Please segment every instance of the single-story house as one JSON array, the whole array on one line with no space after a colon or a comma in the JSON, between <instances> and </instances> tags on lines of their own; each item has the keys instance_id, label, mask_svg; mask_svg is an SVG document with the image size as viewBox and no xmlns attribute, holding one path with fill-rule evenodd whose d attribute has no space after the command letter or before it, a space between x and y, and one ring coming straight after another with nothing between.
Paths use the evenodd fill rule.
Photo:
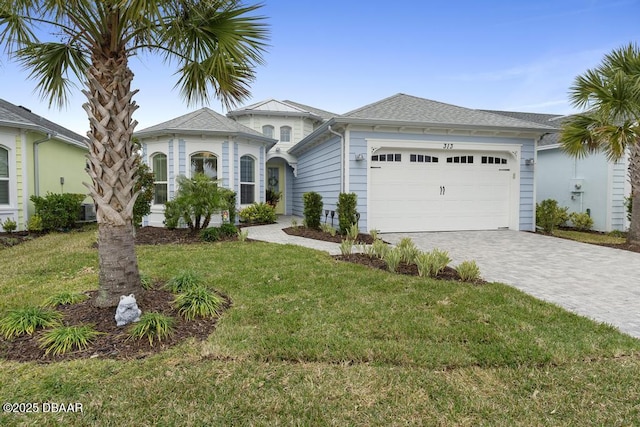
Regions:
<instances>
[{"instance_id":1,"label":"single-story house","mask_svg":"<svg viewBox=\"0 0 640 427\"><path fill-rule=\"evenodd\" d=\"M199 172L204 173L212 179L221 181L221 185L236 192L238 209L256 202L265 202L265 168L267 152L277 141L240 124L208 108L203 108L198 110L136 132L134 136L138 137L141 144L143 161L151 166L152 171L155 175L154 190L154 199L150 214L143 219L143 226L163 226L164 216L164 203L174 198L177 189L176 178L180 175L190 177ZM211 222L215 224L220 222L219 218Z\"/></svg>"},{"instance_id":2,"label":"single-story house","mask_svg":"<svg viewBox=\"0 0 640 427\"><path fill-rule=\"evenodd\" d=\"M477 230L506 228L531 231L535 229L535 198L534 165L536 143L544 135L558 130L553 126L456 106L403 94L398 94L342 115L335 114L290 101L269 100L229 112L227 121L211 110L203 109L135 133L143 144L144 157L156 172L156 203L148 225L161 225L162 201L173 196L176 176L204 169L205 159L213 157L212 175L240 194L240 208L247 202L264 200L264 191L269 187L283 193L279 213L302 216L303 212L302 194L314 190L322 195L325 210L335 211L339 192L354 192L358 197L359 226L364 230L396 231ZM242 164L255 172L253 197L242 197ZM242 158L252 158L253 162L243 163Z\"/></svg>"},{"instance_id":3,"label":"single-story house","mask_svg":"<svg viewBox=\"0 0 640 427\"><path fill-rule=\"evenodd\" d=\"M588 212L594 222L593 230L608 232L615 230L625 231L629 226L624 198L630 195L631 187L628 177L628 155L615 162L609 161L603 153L595 153L583 158L575 158L563 152L559 143L559 133L545 134L537 145L536 158L536 198L537 202L547 199L555 199L561 207L568 207L570 212ZM497 111L491 112L559 128L564 117L559 115Z\"/></svg>"},{"instance_id":4,"label":"single-story house","mask_svg":"<svg viewBox=\"0 0 640 427\"><path fill-rule=\"evenodd\" d=\"M17 222L18 230L24 230L29 218L35 211L30 199L31 195L44 196L49 192L56 193L87 193L87 189L82 183L89 180L85 171L87 148L85 138L32 112L25 108L0 99L0 223L9 218ZM88 206L93 206L87 197Z\"/></svg>"}]
</instances>

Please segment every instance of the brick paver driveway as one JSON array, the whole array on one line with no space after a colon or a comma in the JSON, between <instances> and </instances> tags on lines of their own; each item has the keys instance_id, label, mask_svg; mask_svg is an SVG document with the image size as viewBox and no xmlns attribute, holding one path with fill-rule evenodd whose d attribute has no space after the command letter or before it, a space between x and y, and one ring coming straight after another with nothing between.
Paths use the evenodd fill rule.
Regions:
<instances>
[{"instance_id":1,"label":"brick paver driveway","mask_svg":"<svg viewBox=\"0 0 640 427\"><path fill-rule=\"evenodd\" d=\"M574 312L615 326L625 333L640 338L640 254L524 232L502 231L435 232L431 233L387 233L380 236L394 245L403 237L409 237L423 250L439 249L448 250L454 266L465 260L475 260L479 266L484 280L506 283L543 300L555 303Z\"/></svg>"}]
</instances>

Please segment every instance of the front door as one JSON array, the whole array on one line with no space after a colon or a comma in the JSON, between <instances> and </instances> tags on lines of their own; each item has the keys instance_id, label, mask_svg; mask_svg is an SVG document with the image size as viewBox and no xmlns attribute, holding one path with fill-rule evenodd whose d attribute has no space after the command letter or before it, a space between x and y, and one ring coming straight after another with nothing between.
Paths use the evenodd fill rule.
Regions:
<instances>
[{"instance_id":1,"label":"front door","mask_svg":"<svg viewBox=\"0 0 640 427\"><path fill-rule=\"evenodd\" d=\"M284 208L285 204L284 199L284 170L282 166L268 166L267 181L267 196L271 191L271 194L280 195L280 197L275 209L277 214L284 214ZM269 201L269 197L267 197L267 201Z\"/></svg>"}]
</instances>

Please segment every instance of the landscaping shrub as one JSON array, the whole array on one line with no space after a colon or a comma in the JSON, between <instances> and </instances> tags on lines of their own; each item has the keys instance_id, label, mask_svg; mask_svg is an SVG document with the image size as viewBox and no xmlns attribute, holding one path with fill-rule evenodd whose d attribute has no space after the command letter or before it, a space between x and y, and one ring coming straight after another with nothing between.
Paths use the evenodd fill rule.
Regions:
<instances>
[{"instance_id":1,"label":"landscaping shrub","mask_svg":"<svg viewBox=\"0 0 640 427\"><path fill-rule=\"evenodd\" d=\"M461 279L466 282L472 282L476 280L480 279L480 270L475 261L464 261L456 267L456 270Z\"/></svg>"},{"instance_id":2,"label":"landscaping shrub","mask_svg":"<svg viewBox=\"0 0 640 427\"><path fill-rule=\"evenodd\" d=\"M49 192L45 197L37 196L31 196L30 199L34 204L35 208L35 213L41 218L43 230L51 230L70 229L74 227L79 217L82 202L86 195L70 193L58 194Z\"/></svg>"},{"instance_id":3,"label":"landscaping shrub","mask_svg":"<svg viewBox=\"0 0 640 427\"><path fill-rule=\"evenodd\" d=\"M55 307L61 305L69 305L78 303L85 300L89 297L82 293L63 292L49 297L44 301L43 306L48 307Z\"/></svg>"},{"instance_id":4,"label":"landscaping shrub","mask_svg":"<svg viewBox=\"0 0 640 427\"><path fill-rule=\"evenodd\" d=\"M153 286L153 281L151 277L147 274L140 272L140 280L142 288L146 290L150 290Z\"/></svg>"},{"instance_id":5,"label":"landscaping shrub","mask_svg":"<svg viewBox=\"0 0 640 427\"><path fill-rule=\"evenodd\" d=\"M582 231L588 231L592 229L594 223L592 218L586 213L578 213L574 212L570 214L570 219L576 229Z\"/></svg>"},{"instance_id":6,"label":"landscaping shrub","mask_svg":"<svg viewBox=\"0 0 640 427\"><path fill-rule=\"evenodd\" d=\"M177 295L174 303L180 314L188 320L192 320L198 317L215 317L220 314L223 306L223 300L217 295L203 286L197 286Z\"/></svg>"},{"instance_id":7,"label":"landscaping shrub","mask_svg":"<svg viewBox=\"0 0 640 427\"><path fill-rule=\"evenodd\" d=\"M306 223L307 227L316 229L320 227L320 225L323 207L322 197L319 193L313 192L308 192L303 194L304 210L304 219Z\"/></svg>"},{"instance_id":8,"label":"landscaping shrub","mask_svg":"<svg viewBox=\"0 0 640 427\"><path fill-rule=\"evenodd\" d=\"M372 245L373 252L378 258L383 259L384 259L386 254L390 249L390 248L385 242L380 239L375 239Z\"/></svg>"},{"instance_id":9,"label":"landscaping shrub","mask_svg":"<svg viewBox=\"0 0 640 427\"><path fill-rule=\"evenodd\" d=\"M245 222L250 223L263 223L267 224L276 222L275 208L265 203L254 203L241 210L239 214L240 218Z\"/></svg>"},{"instance_id":10,"label":"landscaping shrub","mask_svg":"<svg viewBox=\"0 0 640 427\"><path fill-rule=\"evenodd\" d=\"M237 232L237 235L238 241L242 242L246 242L249 234L248 230L243 230L239 229Z\"/></svg>"},{"instance_id":11,"label":"landscaping shrub","mask_svg":"<svg viewBox=\"0 0 640 427\"><path fill-rule=\"evenodd\" d=\"M2 227L5 232L10 233L14 232L17 228L17 223L12 218L8 218L2 223Z\"/></svg>"},{"instance_id":12,"label":"landscaping shrub","mask_svg":"<svg viewBox=\"0 0 640 427\"><path fill-rule=\"evenodd\" d=\"M166 283L165 287L174 293L184 292L189 289L203 285L203 280L201 276L197 273L192 270L180 270L177 275L173 277Z\"/></svg>"},{"instance_id":13,"label":"landscaping shrub","mask_svg":"<svg viewBox=\"0 0 640 427\"><path fill-rule=\"evenodd\" d=\"M40 340L40 347L45 349L45 354L53 353L53 355L61 355L74 348L81 350L87 348L91 340L101 334L89 325L83 325L81 326L60 326L45 332L43 336Z\"/></svg>"},{"instance_id":14,"label":"landscaping shrub","mask_svg":"<svg viewBox=\"0 0 640 427\"><path fill-rule=\"evenodd\" d=\"M395 272L401 261L402 255L401 251L397 248L393 248L386 251L383 259L386 263L389 271L391 272Z\"/></svg>"},{"instance_id":15,"label":"landscaping shrub","mask_svg":"<svg viewBox=\"0 0 640 427\"><path fill-rule=\"evenodd\" d=\"M232 223L224 223L219 226L220 235L226 237L236 236L238 230L236 226Z\"/></svg>"},{"instance_id":16,"label":"landscaping shrub","mask_svg":"<svg viewBox=\"0 0 640 427\"><path fill-rule=\"evenodd\" d=\"M198 231L207 228L212 215L227 206L223 202L219 192L217 182L212 180L203 173L197 173L194 177L189 179L182 175L178 176L177 181L179 187L174 200L165 203L165 225L169 228L176 228L179 224L181 219L192 231Z\"/></svg>"},{"instance_id":17,"label":"landscaping shrub","mask_svg":"<svg viewBox=\"0 0 640 427\"><path fill-rule=\"evenodd\" d=\"M341 253L343 256L350 255L352 254L354 242L353 241L349 239L345 239L340 243L340 247Z\"/></svg>"},{"instance_id":18,"label":"landscaping shrub","mask_svg":"<svg viewBox=\"0 0 640 427\"><path fill-rule=\"evenodd\" d=\"M37 328L43 328L52 327L60 325L62 317L60 313L40 307L29 307L12 310L0 320L0 333L7 339L20 336L25 334L32 335Z\"/></svg>"},{"instance_id":19,"label":"landscaping shrub","mask_svg":"<svg viewBox=\"0 0 640 427\"><path fill-rule=\"evenodd\" d=\"M352 225L357 223L356 211L357 205L357 195L354 193L340 193L338 199L336 212L337 211L339 222L339 227L340 233L344 235Z\"/></svg>"},{"instance_id":20,"label":"landscaping shrub","mask_svg":"<svg viewBox=\"0 0 640 427\"><path fill-rule=\"evenodd\" d=\"M174 328L175 320L171 317L158 313L151 312L149 313L145 313L141 316L139 321L132 326L129 332L130 336L135 339L141 339L146 337L149 341L149 344L153 346L154 339L161 341L171 336L175 330Z\"/></svg>"},{"instance_id":21,"label":"landscaping shrub","mask_svg":"<svg viewBox=\"0 0 640 427\"><path fill-rule=\"evenodd\" d=\"M448 252L440 250L436 248L431 251L418 254L415 258L415 262L418 268L418 272L419 276L424 277L424 276L435 277L443 270L444 270L451 261Z\"/></svg>"},{"instance_id":22,"label":"landscaping shrub","mask_svg":"<svg viewBox=\"0 0 640 427\"><path fill-rule=\"evenodd\" d=\"M38 215L32 215L29 219L27 223L27 230L30 232L34 232L38 233L43 231L43 225L42 218Z\"/></svg>"},{"instance_id":23,"label":"landscaping shrub","mask_svg":"<svg viewBox=\"0 0 640 427\"><path fill-rule=\"evenodd\" d=\"M537 204L536 205L536 225L542 228L545 233L552 233L555 228L563 224L568 218L568 208L560 208L556 200L552 199L546 199Z\"/></svg>"},{"instance_id":24,"label":"landscaping shrub","mask_svg":"<svg viewBox=\"0 0 640 427\"><path fill-rule=\"evenodd\" d=\"M397 244L397 248L400 252L402 261L408 264L415 263L416 258L420 253L420 251L415 244L410 238L406 237L401 239L399 243Z\"/></svg>"},{"instance_id":25,"label":"landscaping shrub","mask_svg":"<svg viewBox=\"0 0 640 427\"><path fill-rule=\"evenodd\" d=\"M332 237L336 235L337 231L334 227L329 224L325 223L321 223L320 225L320 229L324 232L330 234Z\"/></svg>"},{"instance_id":26,"label":"landscaping shrub","mask_svg":"<svg viewBox=\"0 0 640 427\"><path fill-rule=\"evenodd\" d=\"M355 242L358 238L359 234L359 230L358 225L354 223L347 230L346 234L347 238Z\"/></svg>"},{"instance_id":27,"label":"landscaping shrub","mask_svg":"<svg viewBox=\"0 0 640 427\"><path fill-rule=\"evenodd\" d=\"M220 229L215 227L211 227L205 229L200 232L200 239L206 242L214 242L219 240L220 238Z\"/></svg>"}]
</instances>

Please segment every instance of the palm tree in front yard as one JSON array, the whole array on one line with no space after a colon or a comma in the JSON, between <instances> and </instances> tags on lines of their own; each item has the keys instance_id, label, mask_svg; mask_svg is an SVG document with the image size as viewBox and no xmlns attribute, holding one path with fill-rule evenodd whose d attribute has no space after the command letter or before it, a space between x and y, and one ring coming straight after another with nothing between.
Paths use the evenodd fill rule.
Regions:
<instances>
[{"instance_id":1,"label":"palm tree in front yard","mask_svg":"<svg viewBox=\"0 0 640 427\"><path fill-rule=\"evenodd\" d=\"M135 150L131 140L136 123L131 117L138 107L132 98L138 91L130 89L134 74L129 67L129 57L146 52L159 55L168 64L177 64L178 88L189 103L208 101L210 91L228 107L249 97L249 86L255 75L255 67L261 63L267 37L267 27L263 18L253 14L261 6L245 5L236 0L0 0L0 42L10 56L18 61L36 82L42 96L48 98L50 104L65 105L75 80L82 82L87 102L83 107L89 118L87 171L92 181L87 186L96 204L99 233L99 294L93 303L98 307L116 306L121 295L142 292L134 244L132 220L134 204L138 193L134 192L136 166ZM42 30L49 30L46 39L41 38Z\"/></svg>"},{"instance_id":2,"label":"palm tree in front yard","mask_svg":"<svg viewBox=\"0 0 640 427\"><path fill-rule=\"evenodd\" d=\"M572 156L583 157L593 152L602 151L610 161L616 161L628 154L628 173L631 185L632 214L628 240L631 244L640 245L640 48L634 43L617 49L606 55L599 66L576 78L575 82L570 91L572 103L585 111L581 114L569 117L563 124L560 139L563 149Z\"/></svg>"}]
</instances>

